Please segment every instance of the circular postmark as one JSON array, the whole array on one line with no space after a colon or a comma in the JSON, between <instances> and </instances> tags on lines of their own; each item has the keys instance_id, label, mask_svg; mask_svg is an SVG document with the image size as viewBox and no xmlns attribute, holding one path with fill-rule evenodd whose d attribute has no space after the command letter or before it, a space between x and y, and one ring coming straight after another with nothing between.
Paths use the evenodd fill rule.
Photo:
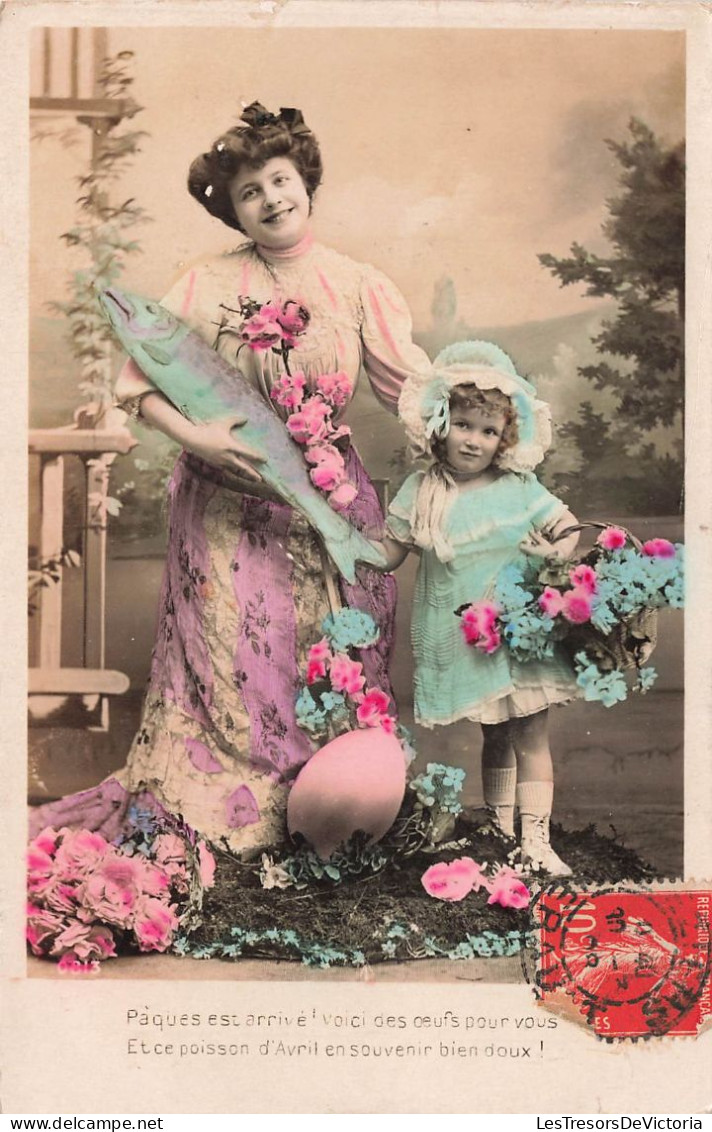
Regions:
<instances>
[{"instance_id":1,"label":"circular postmark","mask_svg":"<svg viewBox=\"0 0 712 1132\"><path fill-rule=\"evenodd\" d=\"M558 888L541 891L534 911L538 927L538 951L533 979L544 1002L564 990L599 1034L605 1037L633 1037L696 1033L702 1021L710 1014L710 892L668 891L661 892L617 890L577 893ZM525 978L531 975L532 958L525 968Z\"/></svg>"}]
</instances>

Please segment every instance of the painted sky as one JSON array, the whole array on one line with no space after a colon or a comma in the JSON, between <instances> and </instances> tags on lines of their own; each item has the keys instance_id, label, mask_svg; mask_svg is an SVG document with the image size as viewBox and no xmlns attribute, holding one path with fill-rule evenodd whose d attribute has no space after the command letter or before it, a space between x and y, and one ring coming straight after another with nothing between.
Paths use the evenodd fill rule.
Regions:
<instances>
[{"instance_id":1,"label":"painted sky","mask_svg":"<svg viewBox=\"0 0 712 1132\"><path fill-rule=\"evenodd\" d=\"M321 142L326 172L315 210L315 230L322 241L385 270L404 290L419 328L427 329L435 281L446 274L456 282L459 315L472 326L502 325L572 313L592 305L579 288L562 289L538 263L537 252L565 253L574 239L601 251L606 198L615 193L618 168L603 139L624 137L631 114L641 118L670 143L684 134L684 36L678 32L603 30L395 29L111 28L109 50L134 50L135 97L146 109L135 121L151 135L121 187L151 213L155 221L140 231L144 254L133 261L124 280L133 289L160 296L183 266L201 255L234 246L235 236L194 203L184 188L188 163L239 116L240 103L257 99L271 109L298 105ZM51 138L32 146L33 307L59 296L68 260L58 235L72 223L77 176L86 150L86 129L79 127L80 144L68 151Z\"/></svg>"}]
</instances>

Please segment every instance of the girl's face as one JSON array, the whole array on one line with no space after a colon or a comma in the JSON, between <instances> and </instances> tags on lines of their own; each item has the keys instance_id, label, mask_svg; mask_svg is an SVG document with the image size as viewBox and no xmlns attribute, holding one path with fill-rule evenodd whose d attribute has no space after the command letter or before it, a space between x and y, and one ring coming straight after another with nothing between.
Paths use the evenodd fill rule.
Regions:
<instances>
[{"instance_id":1,"label":"girl's face","mask_svg":"<svg viewBox=\"0 0 712 1132\"><path fill-rule=\"evenodd\" d=\"M239 225L255 243L277 250L293 247L305 236L309 224L310 202L304 182L292 161L285 157L274 157L257 169L245 167L238 172L230 187L230 196Z\"/></svg>"},{"instance_id":2,"label":"girl's face","mask_svg":"<svg viewBox=\"0 0 712 1132\"><path fill-rule=\"evenodd\" d=\"M445 440L445 451L447 462L456 473L467 478L473 478L482 474L490 467L499 448L506 422L504 414L497 413L493 414L486 413L480 408L456 409L451 412L450 428Z\"/></svg>"}]
</instances>

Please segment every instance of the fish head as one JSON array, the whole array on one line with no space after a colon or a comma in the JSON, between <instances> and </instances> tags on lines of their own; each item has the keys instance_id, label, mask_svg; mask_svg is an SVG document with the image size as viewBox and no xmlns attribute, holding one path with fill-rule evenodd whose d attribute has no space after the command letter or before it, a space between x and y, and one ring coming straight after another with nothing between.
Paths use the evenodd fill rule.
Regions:
<instances>
[{"instance_id":1,"label":"fish head","mask_svg":"<svg viewBox=\"0 0 712 1132\"><path fill-rule=\"evenodd\" d=\"M170 364L182 339L187 332L187 328L172 313L155 301L111 287L98 293L98 301L115 335L125 349L140 366L149 360Z\"/></svg>"}]
</instances>

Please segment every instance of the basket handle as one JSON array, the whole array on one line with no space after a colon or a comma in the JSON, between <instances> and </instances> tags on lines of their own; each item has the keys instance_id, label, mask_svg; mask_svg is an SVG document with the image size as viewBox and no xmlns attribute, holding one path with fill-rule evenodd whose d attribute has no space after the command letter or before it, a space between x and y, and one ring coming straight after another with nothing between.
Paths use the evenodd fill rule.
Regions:
<instances>
[{"instance_id":1,"label":"basket handle","mask_svg":"<svg viewBox=\"0 0 712 1132\"><path fill-rule=\"evenodd\" d=\"M596 521L588 521L566 527L555 536L551 541L556 542L567 537L576 532L585 530L590 528L602 530L615 526L619 530L623 531L632 544L638 551L642 550L642 542L629 530L621 525L608 522Z\"/></svg>"}]
</instances>

